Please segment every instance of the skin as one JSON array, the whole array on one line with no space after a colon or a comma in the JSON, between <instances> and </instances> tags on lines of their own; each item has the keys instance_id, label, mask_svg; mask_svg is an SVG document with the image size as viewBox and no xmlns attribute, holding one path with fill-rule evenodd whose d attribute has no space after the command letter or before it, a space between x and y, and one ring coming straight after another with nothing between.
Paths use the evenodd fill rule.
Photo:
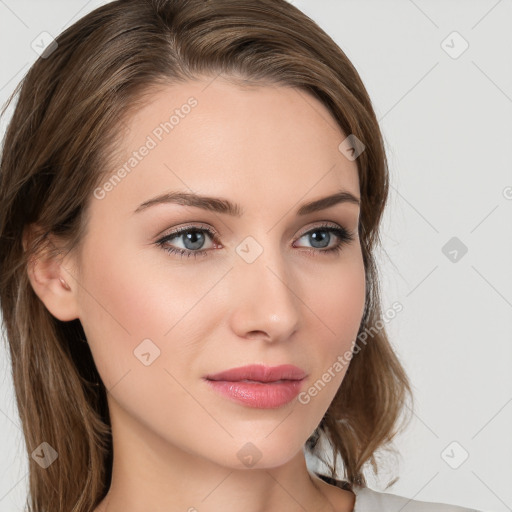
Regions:
<instances>
[{"instance_id":1,"label":"skin","mask_svg":"<svg viewBox=\"0 0 512 512\"><path fill-rule=\"evenodd\" d=\"M360 198L357 166L338 150L345 136L323 104L305 92L282 86L241 87L220 76L161 88L127 122L130 131L123 137L116 171L170 113L194 96L199 104L118 184L103 199L91 198L89 228L79 254L73 251L60 260L38 260L28 272L33 288L51 313L62 321L80 319L101 378L107 387L114 443L113 479L109 493L94 512L203 511L244 512L353 511L355 495L321 481L306 466L302 446L320 422L343 379L347 364L305 405L295 400L277 409L256 409L234 402L210 389L203 376L246 364L294 364L308 372L302 390L310 388L345 351L352 350L364 308L365 286L364 267L358 234L359 205L345 202L299 218L295 212L301 204L344 190ZM185 191L228 199L241 205L245 213L239 218L179 204L161 204L133 214L138 205L166 191ZM217 234L217 243L205 233L202 247L208 255L188 258L168 253L155 243L170 231L187 225L209 227ZM325 222L345 228L356 237L342 246L341 252L324 253L306 233ZM235 250L248 235L254 238L264 251L253 263L247 263ZM161 354L147 367L133 353L144 339L151 339ZM262 456L251 468L243 464L236 454L250 441ZM183 235L167 243L167 247L190 248ZM339 238L331 232L329 246L335 246Z\"/></svg>"}]
</instances>

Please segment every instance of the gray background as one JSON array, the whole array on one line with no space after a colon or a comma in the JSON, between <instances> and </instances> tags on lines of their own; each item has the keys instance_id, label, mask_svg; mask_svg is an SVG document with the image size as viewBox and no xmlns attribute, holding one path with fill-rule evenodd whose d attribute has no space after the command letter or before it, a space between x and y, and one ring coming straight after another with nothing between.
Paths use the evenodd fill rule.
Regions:
<instances>
[{"instance_id":1,"label":"gray background","mask_svg":"<svg viewBox=\"0 0 512 512\"><path fill-rule=\"evenodd\" d=\"M512 510L512 379L510 368L512 357L512 63L512 0L393 0L293 0L294 4L319 23L337 42L357 68L370 94L385 138L391 173L391 194L383 225L383 250L380 255L384 312L397 300L404 308L386 325L393 344L412 380L417 404L410 428L395 441L401 457L389 458L380 478L369 478L369 486L382 491L389 478L398 473L400 480L387 491L419 500L445 502L497 512ZM55 36L79 18L105 2L80 0L54 1L0 0L1 75L0 98L2 104L37 57L30 44L44 30ZM27 488L27 465L22 458L24 444L14 403L8 355L1 345L0 414L0 511L21 511ZM2 137L9 114L0 126Z\"/></svg>"}]
</instances>

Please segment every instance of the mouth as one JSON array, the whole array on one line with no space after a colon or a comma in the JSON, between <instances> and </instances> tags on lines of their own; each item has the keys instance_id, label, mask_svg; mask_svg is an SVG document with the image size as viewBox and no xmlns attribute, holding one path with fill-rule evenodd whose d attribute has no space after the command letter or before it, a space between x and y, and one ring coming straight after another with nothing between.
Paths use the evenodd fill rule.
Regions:
<instances>
[{"instance_id":1,"label":"mouth","mask_svg":"<svg viewBox=\"0 0 512 512\"><path fill-rule=\"evenodd\" d=\"M297 396L307 375L304 371L294 365L283 365L275 367L269 367L261 365L252 365L244 367L236 368L205 377L206 382L212 389L233 401L248 407L263 409L276 409L292 402Z\"/></svg>"}]
</instances>

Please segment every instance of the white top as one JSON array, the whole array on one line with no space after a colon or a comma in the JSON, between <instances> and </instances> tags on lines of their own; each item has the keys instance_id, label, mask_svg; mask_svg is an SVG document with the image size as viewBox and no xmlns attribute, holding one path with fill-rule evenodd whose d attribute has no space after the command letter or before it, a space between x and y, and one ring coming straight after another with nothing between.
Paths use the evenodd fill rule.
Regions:
<instances>
[{"instance_id":1,"label":"white top","mask_svg":"<svg viewBox=\"0 0 512 512\"><path fill-rule=\"evenodd\" d=\"M379 492L366 487L365 488L352 485L353 491L356 496L354 510L354 512L481 512L474 509L472 509L454 505L421 501L383 492Z\"/></svg>"},{"instance_id":2,"label":"white top","mask_svg":"<svg viewBox=\"0 0 512 512\"><path fill-rule=\"evenodd\" d=\"M372 490L371 488L358 486L352 483L351 487L355 497L355 502L353 512L482 512L477 510L454 505L432 502L419 501L389 493ZM341 480L336 480L319 473L315 474L330 484L348 490L348 482Z\"/></svg>"}]
</instances>

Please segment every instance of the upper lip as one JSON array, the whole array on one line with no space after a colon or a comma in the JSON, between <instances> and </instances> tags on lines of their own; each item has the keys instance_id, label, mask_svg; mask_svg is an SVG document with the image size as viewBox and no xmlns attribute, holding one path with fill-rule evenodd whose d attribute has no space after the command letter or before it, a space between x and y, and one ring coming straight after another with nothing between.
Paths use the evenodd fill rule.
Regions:
<instances>
[{"instance_id":1,"label":"upper lip","mask_svg":"<svg viewBox=\"0 0 512 512\"><path fill-rule=\"evenodd\" d=\"M225 381L233 381L251 380L261 382L273 382L281 380L301 380L306 377L306 373L301 369L296 366L288 364L271 367L259 364L260 365L251 365L234 368L218 373L206 376L206 380Z\"/></svg>"}]
</instances>

